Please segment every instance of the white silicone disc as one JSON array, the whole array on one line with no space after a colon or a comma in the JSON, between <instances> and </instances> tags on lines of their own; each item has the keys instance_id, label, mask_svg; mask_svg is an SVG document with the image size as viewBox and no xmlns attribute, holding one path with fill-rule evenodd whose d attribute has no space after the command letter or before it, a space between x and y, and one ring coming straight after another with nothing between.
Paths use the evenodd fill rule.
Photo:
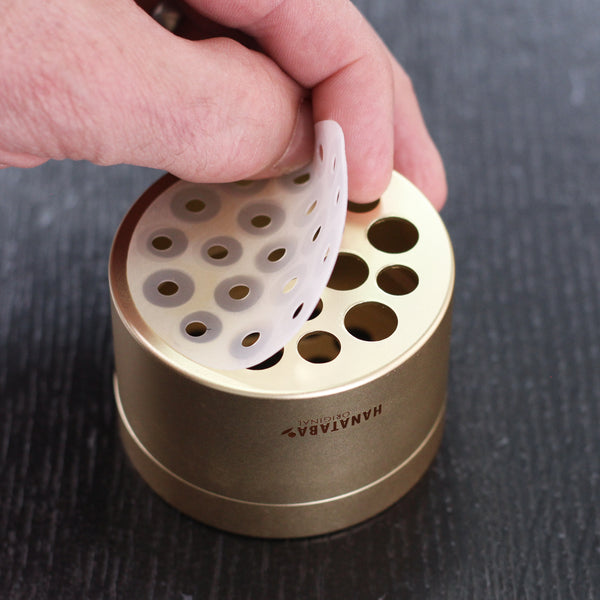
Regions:
<instances>
[{"instance_id":1,"label":"white silicone disc","mask_svg":"<svg viewBox=\"0 0 600 600\"><path fill-rule=\"evenodd\" d=\"M347 207L347 172L343 134L339 125L331 120L316 124L315 151L312 165L291 175L273 179L223 184L197 184L179 181L162 192L146 209L133 233L127 257L127 281L133 301L145 322L171 347L195 362L215 369L240 369L256 365L273 355L289 341L311 314L332 272L341 242Z\"/></svg>"}]
</instances>

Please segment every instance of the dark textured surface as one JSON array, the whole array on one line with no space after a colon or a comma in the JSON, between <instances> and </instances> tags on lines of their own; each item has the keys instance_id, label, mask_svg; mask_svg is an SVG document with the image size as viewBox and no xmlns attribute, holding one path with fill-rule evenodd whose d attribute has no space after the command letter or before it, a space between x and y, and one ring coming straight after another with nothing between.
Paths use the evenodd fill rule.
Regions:
<instances>
[{"instance_id":1,"label":"dark textured surface","mask_svg":"<svg viewBox=\"0 0 600 600\"><path fill-rule=\"evenodd\" d=\"M31 171L0 170L0 598L16 599L147 598L185 600L247 599L552 598L600 598L600 42L598 0L458 1L364 0L359 4L413 76L427 119L447 162L451 194L444 216L454 242L458 267L447 426L443 446L431 470L412 492L384 514L349 531L310 540L272 542L246 539L214 531L177 513L152 493L127 462L118 441L111 387L112 366L106 265L112 235L128 206L158 174L133 167L99 168L87 164L53 163Z\"/></svg>"}]
</instances>

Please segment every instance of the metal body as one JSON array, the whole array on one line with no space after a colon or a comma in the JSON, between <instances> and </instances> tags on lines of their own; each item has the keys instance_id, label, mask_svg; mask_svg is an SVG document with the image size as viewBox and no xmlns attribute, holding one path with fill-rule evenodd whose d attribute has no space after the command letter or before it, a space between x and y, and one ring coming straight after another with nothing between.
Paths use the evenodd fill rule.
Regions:
<instances>
[{"instance_id":1,"label":"metal body","mask_svg":"<svg viewBox=\"0 0 600 600\"><path fill-rule=\"evenodd\" d=\"M387 508L416 483L431 462L441 441L445 403L454 267L451 245L439 216L419 192L397 173L380 201L366 212L349 212L340 255L328 288L323 292L321 312L306 323L278 357L256 369L225 371L205 368L178 354L142 320L131 297L126 278L129 240L139 218L152 200L176 180L169 175L160 180L141 197L126 217L116 237L110 262L110 276L116 368L115 389L123 443L133 463L151 487L176 508L210 525L241 534L265 537L294 537L321 534L352 525Z\"/></svg>"}]
</instances>

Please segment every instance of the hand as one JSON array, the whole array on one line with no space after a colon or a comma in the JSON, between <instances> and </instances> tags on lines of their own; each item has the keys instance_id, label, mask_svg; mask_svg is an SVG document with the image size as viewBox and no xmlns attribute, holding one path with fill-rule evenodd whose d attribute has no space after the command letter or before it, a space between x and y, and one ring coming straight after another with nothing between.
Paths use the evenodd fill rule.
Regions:
<instances>
[{"instance_id":1,"label":"hand","mask_svg":"<svg viewBox=\"0 0 600 600\"><path fill-rule=\"evenodd\" d=\"M346 0L188 0L191 19L203 17L246 34L258 43L263 52L254 51L228 37L192 40L169 33L131 0L55 0L42 3L37 0L21 0L3 6L0 34L0 165L30 167L54 158L86 159L101 165L127 163L165 169L186 180L216 182L279 174L308 162L312 154L313 120L336 119L345 131L349 173L349 194L354 201L369 201L379 196L386 186L394 167L419 186L438 209L446 200L446 184L442 161L425 127L410 80L356 8Z\"/></svg>"}]
</instances>

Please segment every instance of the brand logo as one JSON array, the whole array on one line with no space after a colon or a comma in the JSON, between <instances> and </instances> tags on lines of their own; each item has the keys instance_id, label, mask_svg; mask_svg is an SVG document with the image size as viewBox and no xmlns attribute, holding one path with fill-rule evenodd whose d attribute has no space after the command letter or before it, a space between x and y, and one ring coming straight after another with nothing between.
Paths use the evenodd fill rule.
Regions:
<instances>
[{"instance_id":1,"label":"brand logo","mask_svg":"<svg viewBox=\"0 0 600 600\"><path fill-rule=\"evenodd\" d=\"M315 419L300 419L297 425L283 430L280 435L286 436L290 438L323 435L343 431L359 425L377 417L382 414L382 405L380 404L367 410L358 411L354 412L348 411L335 415L322 416Z\"/></svg>"}]
</instances>

